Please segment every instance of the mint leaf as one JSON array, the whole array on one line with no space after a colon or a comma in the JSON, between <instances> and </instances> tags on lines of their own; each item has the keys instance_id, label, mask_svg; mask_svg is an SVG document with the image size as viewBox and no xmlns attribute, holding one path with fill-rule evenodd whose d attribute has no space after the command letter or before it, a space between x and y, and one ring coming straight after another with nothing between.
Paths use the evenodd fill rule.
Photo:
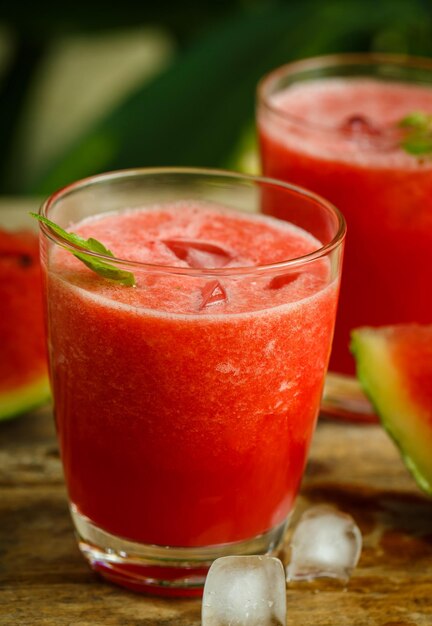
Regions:
<instances>
[{"instance_id":1,"label":"mint leaf","mask_svg":"<svg viewBox=\"0 0 432 626\"><path fill-rule=\"evenodd\" d=\"M404 140L403 139L402 146L405 150L405 151L413 155L420 156L432 156L432 136L429 140L427 137L418 136L414 136Z\"/></svg>"},{"instance_id":2,"label":"mint leaf","mask_svg":"<svg viewBox=\"0 0 432 626\"><path fill-rule=\"evenodd\" d=\"M399 125L402 127L411 127L415 128L422 127L428 124L430 120L431 116L421 111L416 111L418 112L413 112L409 114L404 118L400 121Z\"/></svg>"},{"instance_id":3,"label":"mint leaf","mask_svg":"<svg viewBox=\"0 0 432 626\"><path fill-rule=\"evenodd\" d=\"M417 111L409 114L399 122L399 127L405 130L400 146L408 153L418 157L432 157L432 115L421 111Z\"/></svg>"},{"instance_id":4,"label":"mint leaf","mask_svg":"<svg viewBox=\"0 0 432 626\"><path fill-rule=\"evenodd\" d=\"M90 269L103 277L113 281L119 282L127 286L135 286L135 278L133 273L119 269L115 266L103 260L83 252L71 251L73 255L81 261ZM85 239L76 234L66 231L50 220L36 213L29 213L34 217L46 225L53 231L67 241L88 251L107 256L114 257L113 253L108 249L99 241L93 238Z\"/></svg>"}]
</instances>

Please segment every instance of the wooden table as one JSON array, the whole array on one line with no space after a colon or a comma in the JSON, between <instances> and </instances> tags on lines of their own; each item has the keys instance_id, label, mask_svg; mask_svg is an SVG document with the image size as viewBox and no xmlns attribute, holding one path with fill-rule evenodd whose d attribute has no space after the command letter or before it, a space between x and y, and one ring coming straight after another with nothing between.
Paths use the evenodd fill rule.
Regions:
<instances>
[{"instance_id":1,"label":"wooden table","mask_svg":"<svg viewBox=\"0 0 432 626\"><path fill-rule=\"evenodd\" d=\"M292 584L287 590L288 626L432 626L432 501L421 495L404 468L394 447L379 426L358 426L321 421L316 433L308 467L297 509L321 502L335 505L355 518L363 534L364 544L360 563L347 586L335 581ZM200 600L167 600L141 596L103 582L89 570L75 546L50 408L46 408L17 420L0 424L0 626L198 626L200 622Z\"/></svg>"}]
</instances>

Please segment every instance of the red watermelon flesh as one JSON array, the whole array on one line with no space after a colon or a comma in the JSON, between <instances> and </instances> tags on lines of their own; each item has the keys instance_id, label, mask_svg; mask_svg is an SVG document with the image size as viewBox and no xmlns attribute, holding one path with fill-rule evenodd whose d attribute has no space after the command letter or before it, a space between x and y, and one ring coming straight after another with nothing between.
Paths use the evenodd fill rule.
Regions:
<instances>
[{"instance_id":1,"label":"red watermelon flesh","mask_svg":"<svg viewBox=\"0 0 432 626\"><path fill-rule=\"evenodd\" d=\"M357 328L352 334L352 348L357 364L357 375L365 391L372 401L383 425L400 449L403 459L419 485L426 492L432 496L432 325L407 324L376 328Z\"/></svg>"},{"instance_id":2,"label":"red watermelon flesh","mask_svg":"<svg viewBox=\"0 0 432 626\"><path fill-rule=\"evenodd\" d=\"M0 301L1 305L0 324L0 419L8 418L26 411L46 401L49 396L42 296L42 280L37 236L29 231L10 232L0 228Z\"/></svg>"}]
</instances>

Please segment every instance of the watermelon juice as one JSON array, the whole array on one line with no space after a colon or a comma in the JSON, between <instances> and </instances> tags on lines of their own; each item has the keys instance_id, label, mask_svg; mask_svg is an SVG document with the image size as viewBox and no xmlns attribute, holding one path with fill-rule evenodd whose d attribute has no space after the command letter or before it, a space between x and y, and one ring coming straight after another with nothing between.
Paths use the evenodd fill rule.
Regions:
<instances>
[{"instance_id":1,"label":"watermelon juice","mask_svg":"<svg viewBox=\"0 0 432 626\"><path fill-rule=\"evenodd\" d=\"M432 321L432 291L426 287L432 283L432 160L409 155L401 146L404 135L398 123L411 112L422 111L432 114L432 66L429 62L348 56L335 63L335 58L319 59L296 63L276 71L264 80L261 86L258 116L263 172L267 175L304 186L329 199L343 212L348 224L348 241L345 256L340 303L330 366L332 371L351 375L354 371L354 362L348 350L350 330L358 326ZM275 210L273 214L283 218L283 211Z\"/></svg>"},{"instance_id":2,"label":"watermelon juice","mask_svg":"<svg viewBox=\"0 0 432 626\"><path fill-rule=\"evenodd\" d=\"M189 198L102 213L68 225L73 232L102 241L119 259L127 258L137 284L131 288L100 277L75 258L68 249L55 245L45 250L50 358L56 420L65 475L75 523L87 551L101 536L107 553L107 537L126 543L122 555L139 545L176 548L197 550L229 543L234 553L248 550L247 541L266 536L268 543L253 543L253 551L270 549L279 539L300 483L318 411L331 342L338 289L340 240L330 252L321 253L322 243L301 228L269 217L244 213L216 203Z\"/></svg>"}]
</instances>

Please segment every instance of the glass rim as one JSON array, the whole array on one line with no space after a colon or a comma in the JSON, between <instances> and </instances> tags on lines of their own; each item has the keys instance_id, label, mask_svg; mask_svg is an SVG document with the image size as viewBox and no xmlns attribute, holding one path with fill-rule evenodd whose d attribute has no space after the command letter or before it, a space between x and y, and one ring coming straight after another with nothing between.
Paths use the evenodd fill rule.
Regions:
<instances>
[{"instance_id":1,"label":"glass rim","mask_svg":"<svg viewBox=\"0 0 432 626\"><path fill-rule=\"evenodd\" d=\"M256 176L220 169L185 167L157 167L153 168L131 168L111 171L87 177L71 183L55 191L43 202L39 209L38 214L49 219L49 211L58 201L79 191L84 190L97 184L103 184L111 181L131 179L152 176L174 175L196 177L212 177L216 179L226 179L255 185L275 187L301 196L308 199L329 211L336 219L336 233L328 243L307 254L275 263L234 267L210 268L193 268L141 262L114 256L114 257L91 251L70 242L54 231L45 223L39 222L40 232L55 244L60 246L72 252L85 252L88 256L124 266L153 272L192 276L228 276L252 274L295 268L326 256L341 245L346 235L346 221L341 211L326 199L302 187L267 177Z\"/></svg>"},{"instance_id":2,"label":"glass rim","mask_svg":"<svg viewBox=\"0 0 432 626\"><path fill-rule=\"evenodd\" d=\"M299 73L320 68L327 69L351 65L351 67L388 65L397 68L430 71L432 77L432 58L409 55L366 52L360 53L345 53L315 56L304 59L295 60L275 68L263 76L258 83L256 91L257 106L262 107L276 117L300 127L330 134L345 134L342 130L310 122L302 118L284 111L270 103L269 99L271 87L280 79L290 75L294 76ZM391 137L398 133L399 129L391 127L381 129L383 134Z\"/></svg>"}]
</instances>

